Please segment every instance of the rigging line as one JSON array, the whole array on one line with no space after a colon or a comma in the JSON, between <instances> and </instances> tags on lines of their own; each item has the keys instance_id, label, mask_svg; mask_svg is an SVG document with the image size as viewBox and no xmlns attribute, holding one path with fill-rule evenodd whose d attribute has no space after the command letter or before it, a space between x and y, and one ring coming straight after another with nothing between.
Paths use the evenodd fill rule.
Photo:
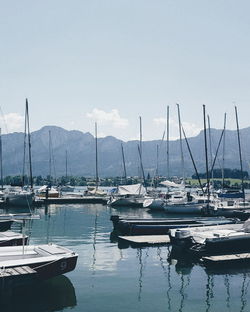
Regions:
<instances>
[{"instance_id":1,"label":"rigging line","mask_svg":"<svg viewBox=\"0 0 250 312\"><path fill-rule=\"evenodd\" d=\"M210 178L208 168L208 162L207 145L207 135L206 118L205 105L203 105L203 111L204 127L204 133L205 149L205 158L206 168L207 184L207 189L206 187L208 199L208 204L210 201Z\"/></svg>"},{"instance_id":2,"label":"rigging line","mask_svg":"<svg viewBox=\"0 0 250 312\"><path fill-rule=\"evenodd\" d=\"M51 144L52 150L51 148L52 156L52 161L54 174L55 180L55 184L57 184L57 177L56 173L55 160L53 148L53 144L51 140Z\"/></svg>"},{"instance_id":3,"label":"rigging line","mask_svg":"<svg viewBox=\"0 0 250 312\"><path fill-rule=\"evenodd\" d=\"M220 137L216 152L213 162L211 169L211 171L213 171L217 157L220 146L222 139L224 136L225 131L224 130L226 129L223 129Z\"/></svg>"},{"instance_id":4,"label":"rigging line","mask_svg":"<svg viewBox=\"0 0 250 312\"><path fill-rule=\"evenodd\" d=\"M238 141L239 155L240 161L241 175L242 189L244 201L245 201L245 197L244 182L243 170L242 159L241 144L240 137L239 126L238 117L237 108L235 105L235 113L236 117L237 131Z\"/></svg>"},{"instance_id":5,"label":"rigging line","mask_svg":"<svg viewBox=\"0 0 250 312\"><path fill-rule=\"evenodd\" d=\"M196 166L194 160L189 143L186 136L183 126L182 125L182 129L183 133L187 146L192 162L195 170L196 175L198 179L199 184L203 194L204 196L204 191L202 185L198 171Z\"/></svg>"},{"instance_id":6,"label":"rigging line","mask_svg":"<svg viewBox=\"0 0 250 312\"><path fill-rule=\"evenodd\" d=\"M28 105L28 101L26 98L26 111L27 123L27 127L28 143L28 148L29 164L30 181L30 186L32 193L33 191L33 184L32 167L31 150L31 136L30 132L29 115Z\"/></svg>"},{"instance_id":7,"label":"rigging line","mask_svg":"<svg viewBox=\"0 0 250 312\"><path fill-rule=\"evenodd\" d=\"M24 133L23 154L23 165L22 182L22 188L24 188L25 182L25 172L26 156L26 149L27 133L27 112L25 108L25 122Z\"/></svg>"},{"instance_id":8,"label":"rigging line","mask_svg":"<svg viewBox=\"0 0 250 312\"><path fill-rule=\"evenodd\" d=\"M177 102L176 106L177 105L178 118L179 128L179 136L180 144L181 160L182 172L182 176L184 183L185 186L185 178L184 161L183 149L182 142L182 132L181 130L182 126L180 112L179 104Z\"/></svg>"},{"instance_id":9,"label":"rigging line","mask_svg":"<svg viewBox=\"0 0 250 312\"><path fill-rule=\"evenodd\" d=\"M209 142L209 150L210 162L209 160L210 164L211 169L212 168L212 158L213 160L212 153L212 145L211 130L210 121L210 117L211 116L207 115L208 124L208 128ZM213 180L213 171L214 170L210 169L211 171L211 180Z\"/></svg>"}]
</instances>

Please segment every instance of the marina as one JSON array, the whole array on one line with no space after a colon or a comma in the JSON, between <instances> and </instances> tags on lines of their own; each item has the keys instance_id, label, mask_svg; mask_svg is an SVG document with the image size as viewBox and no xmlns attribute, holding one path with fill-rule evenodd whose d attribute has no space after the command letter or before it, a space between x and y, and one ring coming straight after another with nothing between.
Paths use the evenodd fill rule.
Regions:
<instances>
[{"instance_id":1,"label":"marina","mask_svg":"<svg viewBox=\"0 0 250 312\"><path fill-rule=\"evenodd\" d=\"M23 1L1 1L0 8L1 33L0 152L0 312L194 312L250 312L250 132L249 119L250 79L249 2L181 0L140 1L80 1Z\"/></svg>"},{"instance_id":2,"label":"marina","mask_svg":"<svg viewBox=\"0 0 250 312\"><path fill-rule=\"evenodd\" d=\"M152 219L152 213L145 209L137 209L125 207L118 210L101 204L80 204L62 205L50 204L47 209L43 207L35 208L34 214L40 214L40 219L36 218L30 221L27 229L30 234L30 245L40 245L52 243L74 251L78 256L78 261L74 270L62 275L37 283L37 272L24 279L20 278L16 285L24 285L20 287L15 287L13 293L2 293L3 300L0 305L5 311L20 311L20 306L24 309L37 309L41 311L54 311L55 306L60 306L60 310L70 307L72 311L93 311L93 303L95 311L117 310L122 311L144 311L149 308L164 311L172 312L176 311L176 307L181 311L196 308L203 310L210 306L211 311L216 311L227 303L231 309L241 309L244 301L243 311L247 311L249 305L247 299L249 292L248 288L244 281L244 276L250 272L249 264L245 261L241 266L234 264L234 275L228 275L233 266L229 266L226 272L224 266L220 273L212 273L207 269L214 266L190 262L183 259L175 260L171 257L171 246L168 235L144 236L126 236L115 239L111 235L114 227L110 217L119 213L119 219L136 220L134 219L147 220ZM212 299L207 296L207 281L212 279L214 283L209 286L216 294ZM228 294L218 281L225 278L230 286L230 294ZM154 212L153 219L166 221L162 212ZM125 249L119 245L120 239L125 240L127 245ZM121 305L121 300L126 292L128 300ZM17 223L13 222L11 230L18 230ZM239 289L244 289L244 295L240 297ZM40 290L40 298L34 293ZM183 216L183 220L191 218ZM15 300L7 299L15 296ZM198 282L199 288L195 288ZM25 294L21 289L25 288ZM175 216L170 216L175 220Z\"/></svg>"}]
</instances>

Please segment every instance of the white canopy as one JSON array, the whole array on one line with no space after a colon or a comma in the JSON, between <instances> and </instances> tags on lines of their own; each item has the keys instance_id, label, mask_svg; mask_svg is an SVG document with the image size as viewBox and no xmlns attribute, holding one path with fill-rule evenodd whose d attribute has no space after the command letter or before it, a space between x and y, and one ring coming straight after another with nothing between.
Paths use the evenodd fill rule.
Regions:
<instances>
[{"instance_id":1,"label":"white canopy","mask_svg":"<svg viewBox=\"0 0 250 312\"><path fill-rule=\"evenodd\" d=\"M117 194L122 195L144 195L146 194L146 190L144 186L141 184L134 184L132 185L124 185L118 186L117 190Z\"/></svg>"}]
</instances>

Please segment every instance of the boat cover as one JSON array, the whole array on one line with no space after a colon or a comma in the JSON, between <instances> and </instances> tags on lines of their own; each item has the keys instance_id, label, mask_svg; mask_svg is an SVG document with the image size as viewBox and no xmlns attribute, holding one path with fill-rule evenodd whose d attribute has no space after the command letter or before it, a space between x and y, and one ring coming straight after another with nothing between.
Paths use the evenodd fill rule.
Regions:
<instances>
[{"instance_id":1,"label":"boat cover","mask_svg":"<svg viewBox=\"0 0 250 312\"><path fill-rule=\"evenodd\" d=\"M141 184L134 184L132 185L124 185L118 186L117 190L117 194L120 195L144 195L146 194L146 190L144 186Z\"/></svg>"},{"instance_id":2,"label":"boat cover","mask_svg":"<svg viewBox=\"0 0 250 312\"><path fill-rule=\"evenodd\" d=\"M178 184L168 180L167 180L160 182L160 184L165 186L168 187L183 188L184 188L184 184Z\"/></svg>"}]
</instances>

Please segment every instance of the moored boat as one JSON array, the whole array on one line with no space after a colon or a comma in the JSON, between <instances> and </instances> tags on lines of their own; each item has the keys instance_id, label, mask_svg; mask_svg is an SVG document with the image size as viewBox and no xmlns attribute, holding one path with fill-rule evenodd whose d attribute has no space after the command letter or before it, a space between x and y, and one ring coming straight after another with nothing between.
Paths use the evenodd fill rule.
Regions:
<instances>
[{"instance_id":1,"label":"moored boat","mask_svg":"<svg viewBox=\"0 0 250 312\"><path fill-rule=\"evenodd\" d=\"M76 266L77 260L78 255L70 250L64 247L59 246L54 244L49 244L45 245L16 246L6 247L1 247L0 254L0 267L4 267L6 269L16 267L25 266L29 266L37 272L37 277L42 280L46 279L69 272L73 270Z\"/></svg>"},{"instance_id":2,"label":"moored boat","mask_svg":"<svg viewBox=\"0 0 250 312\"><path fill-rule=\"evenodd\" d=\"M114 225L114 229L118 232L124 235L163 235L169 233L170 229L181 228L193 227L204 226L210 226L220 224L234 223L236 219L216 218L178 218L174 219L170 218L169 219L165 218L163 219L159 218L137 219L120 219L116 217L111 218Z\"/></svg>"},{"instance_id":3,"label":"moored boat","mask_svg":"<svg viewBox=\"0 0 250 312\"><path fill-rule=\"evenodd\" d=\"M20 206L31 206L33 202L34 198L34 196L33 192L25 190L14 188L9 188L5 190L4 196L4 200L7 205Z\"/></svg>"}]
</instances>

